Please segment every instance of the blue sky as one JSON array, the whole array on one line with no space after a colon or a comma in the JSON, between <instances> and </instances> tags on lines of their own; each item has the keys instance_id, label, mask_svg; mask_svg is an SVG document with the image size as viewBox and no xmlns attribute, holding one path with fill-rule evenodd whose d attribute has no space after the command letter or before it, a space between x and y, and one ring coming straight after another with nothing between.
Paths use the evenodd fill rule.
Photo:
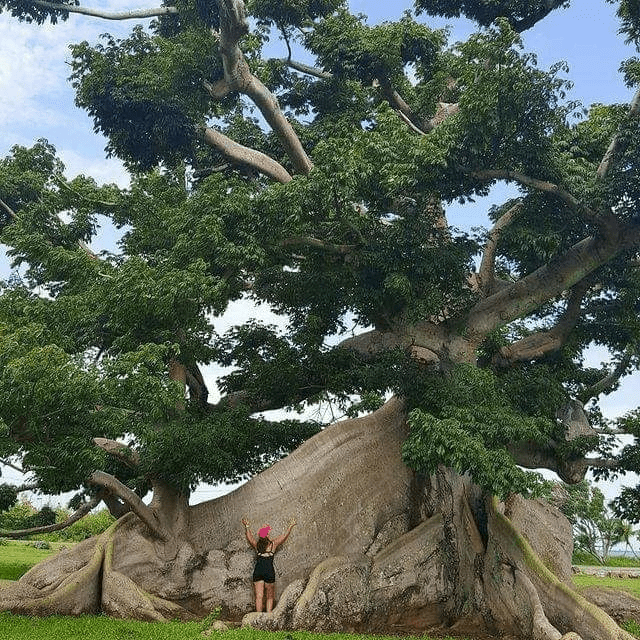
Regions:
<instances>
[{"instance_id":1,"label":"blue sky","mask_svg":"<svg viewBox=\"0 0 640 640\"><path fill-rule=\"evenodd\" d=\"M0 155L5 156L13 144L30 145L40 137L46 138L55 146L66 165L69 177L81 173L94 176L99 182L115 182L123 186L127 184L127 175L116 159L106 159L104 153L105 140L94 133L90 118L74 106L74 95L69 83L69 43L85 40L94 43L101 32L125 36L136 22L113 22L72 15L66 23L41 27L20 23L6 14L0 14ZM540 67L545 68L560 60L568 61L574 88L570 97L581 101L586 106L596 102L628 102L633 94L624 84L618 71L621 61L635 53L617 34L615 7L602 0L574 0L571 8L557 12L523 35L525 48L537 52ZM625 380L620 390L602 402L606 415L614 417L636 407L640 392L640 375ZM411 4L370 0L351 0L352 11L368 14L370 24L399 17ZM473 218L454 206L448 211L450 220L461 228L483 223L491 198L475 207ZM153 7L160 3L148 0L114 1L85 0L84 6L113 10ZM473 28L469 21L433 20L421 17L428 24L439 27L451 25L451 40L463 39ZM0 248L0 277L4 277L9 269ZM606 358L606 353L595 351L592 356L596 362Z\"/></svg>"}]
</instances>

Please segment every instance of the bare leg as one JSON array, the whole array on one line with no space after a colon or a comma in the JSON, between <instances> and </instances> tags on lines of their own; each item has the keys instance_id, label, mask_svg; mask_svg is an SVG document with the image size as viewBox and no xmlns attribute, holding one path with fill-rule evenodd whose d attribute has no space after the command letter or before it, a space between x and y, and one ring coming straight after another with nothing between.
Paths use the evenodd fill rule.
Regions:
<instances>
[{"instance_id":1,"label":"bare leg","mask_svg":"<svg viewBox=\"0 0 640 640\"><path fill-rule=\"evenodd\" d=\"M256 611L261 613L263 605L264 581L258 581L254 583L255 597Z\"/></svg>"},{"instance_id":2,"label":"bare leg","mask_svg":"<svg viewBox=\"0 0 640 640\"><path fill-rule=\"evenodd\" d=\"M266 595L266 612L272 612L275 596L275 583L265 583Z\"/></svg>"}]
</instances>

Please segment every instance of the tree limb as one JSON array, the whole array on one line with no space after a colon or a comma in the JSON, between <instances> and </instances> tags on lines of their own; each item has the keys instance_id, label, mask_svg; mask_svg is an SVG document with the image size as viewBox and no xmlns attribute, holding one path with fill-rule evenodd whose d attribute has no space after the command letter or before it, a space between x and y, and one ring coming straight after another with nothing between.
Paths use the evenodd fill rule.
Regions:
<instances>
[{"instance_id":1,"label":"tree limb","mask_svg":"<svg viewBox=\"0 0 640 640\"><path fill-rule=\"evenodd\" d=\"M480 341L493 330L529 313L544 303L557 297L626 248L636 245L640 240L640 228L633 225L624 225L613 218L609 218L603 233L595 237L590 236L575 244L561 255L514 283L480 301L471 311L467 318L467 334L473 342Z\"/></svg>"},{"instance_id":2,"label":"tree limb","mask_svg":"<svg viewBox=\"0 0 640 640\"><path fill-rule=\"evenodd\" d=\"M350 253L355 247L355 245L327 243L319 239L313 237L299 236L292 236L281 241L281 246L305 246L315 248L330 253L342 255Z\"/></svg>"},{"instance_id":3,"label":"tree limb","mask_svg":"<svg viewBox=\"0 0 640 640\"><path fill-rule=\"evenodd\" d=\"M612 164L614 158L620 146L620 133L616 133L611 142L600 163L596 174L598 179L603 179L607 174ZM639 87L629 107L628 117L633 117L640 114L640 89Z\"/></svg>"},{"instance_id":4,"label":"tree limb","mask_svg":"<svg viewBox=\"0 0 640 640\"><path fill-rule=\"evenodd\" d=\"M0 200L0 207L1 207L8 213L11 218L16 219L17 217L16 213L1 199Z\"/></svg>"},{"instance_id":5,"label":"tree limb","mask_svg":"<svg viewBox=\"0 0 640 640\"><path fill-rule=\"evenodd\" d=\"M413 110L393 87L389 79L381 77L378 82L383 95L392 108L404 116L405 121L408 120L418 132L425 134L433 130L434 126L432 122L425 120L418 115Z\"/></svg>"},{"instance_id":6,"label":"tree limb","mask_svg":"<svg viewBox=\"0 0 640 640\"><path fill-rule=\"evenodd\" d=\"M108 12L97 9L85 8L77 5L49 2L45 0L30 0L33 5L47 9L69 12L110 20L122 20L146 18L179 13L176 7L163 7L133 10L121 12Z\"/></svg>"},{"instance_id":7,"label":"tree limb","mask_svg":"<svg viewBox=\"0 0 640 640\"><path fill-rule=\"evenodd\" d=\"M560 199L574 211L590 222L602 223L602 218L594 211L581 202L570 193L556 184L528 176L517 171L511 171L507 169L482 169L476 170L465 167L458 166L458 169L471 178L482 181L501 180L513 181L536 190L553 195Z\"/></svg>"},{"instance_id":8,"label":"tree limb","mask_svg":"<svg viewBox=\"0 0 640 640\"><path fill-rule=\"evenodd\" d=\"M519 201L499 218L489 233L489 236L484 248L482 259L478 274L479 283L479 287L482 292L487 295L493 292L495 283L495 262L498 244L501 235L505 228L511 224L515 217L522 207L522 201Z\"/></svg>"},{"instance_id":9,"label":"tree limb","mask_svg":"<svg viewBox=\"0 0 640 640\"><path fill-rule=\"evenodd\" d=\"M307 174L313 165L293 128L282 112L276 98L258 78L252 74L239 45L240 38L246 34L249 28L243 0L220 0L220 51L223 61L224 77L227 87L218 87L218 91L237 91L250 97L259 109L269 125L279 138L296 170L302 174Z\"/></svg>"},{"instance_id":10,"label":"tree limb","mask_svg":"<svg viewBox=\"0 0 640 640\"><path fill-rule=\"evenodd\" d=\"M202 132L203 139L207 144L216 149L228 160L233 163L248 166L280 183L285 184L292 180L292 176L282 165L263 153L237 143L225 135L211 128L207 127Z\"/></svg>"},{"instance_id":11,"label":"tree limb","mask_svg":"<svg viewBox=\"0 0 640 640\"><path fill-rule=\"evenodd\" d=\"M206 405L209 393L201 371L197 364L194 363L186 368L186 384L189 390L190 399L201 405Z\"/></svg>"},{"instance_id":12,"label":"tree limb","mask_svg":"<svg viewBox=\"0 0 640 640\"><path fill-rule=\"evenodd\" d=\"M110 513L114 518L118 519L131 511L131 508L123 502L116 496L105 490L105 495L103 496L103 500L108 509Z\"/></svg>"},{"instance_id":13,"label":"tree limb","mask_svg":"<svg viewBox=\"0 0 640 640\"><path fill-rule=\"evenodd\" d=\"M331 73L293 60L290 57L281 59L280 61L287 66L302 73L316 77L320 79L330 79L334 76Z\"/></svg>"},{"instance_id":14,"label":"tree limb","mask_svg":"<svg viewBox=\"0 0 640 640\"><path fill-rule=\"evenodd\" d=\"M134 468L139 465L139 457L137 452L124 444L111 439L97 437L93 439L94 444L112 456L116 458L130 467Z\"/></svg>"},{"instance_id":15,"label":"tree limb","mask_svg":"<svg viewBox=\"0 0 640 640\"><path fill-rule=\"evenodd\" d=\"M142 500L137 494L121 482L115 477L102 471L94 471L88 479L89 483L102 487L118 497L131 508L131 509L149 528L157 537L164 541L169 540L170 536L168 532L160 524L156 515Z\"/></svg>"},{"instance_id":16,"label":"tree limb","mask_svg":"<svg viewBox=\"0 0 640 640\"><path fill-rule=\"evenodd\" d=\"M36 483L32 483L30 484L23 484L16 487L16 491L19 493L29 491L35 491L39 489L40 489L40 485Z\"/></svg>"},{"instance_id":17,"label":"tree limb","mask_svg":"<svg viewBox=\"0 0 640 640\"><path fill-rule=\"evenodd\" d=\"M589 281L583 280L573 287L565 310L554 327L548 330L534 333L500 349L499 355L494 358L494 364L498 366L507 366L519 361L531 361L561 348L570 332L575 326L581 315L581 303L590 286Z\"/></svg>"},{"instance_id":18,"label":"tree limb","mask_svg":"<svg viewBox=\"0 0 640 640\"><path fill-rule=\"evenodd\" d=\"M423 362L434 363L439 361L438 353L442 352L444 341L444 334L439 326L428 323L419 323L401 330L383 331L374 329L348 338L340 342L335 348L347 349L355 351L365 357L373 357L385 351L396 349L405 349Z\"/></svg>"},{"instance_id":19,"label":"tree limb","mask_svg":"<svg viewBox=\"0 0 640 640\"><path fill-rule=\"evenodd\" d=\"M99 504L103 497L103 492L100 492L88 502L84 504L68 517L64 522L21 530L16 530L12 531L4 530L0 531L1 536L13 539L20 538L31 535L49 533L67 528L71 525L85 516L94 508Z\"/></svg>"}]
</instances>

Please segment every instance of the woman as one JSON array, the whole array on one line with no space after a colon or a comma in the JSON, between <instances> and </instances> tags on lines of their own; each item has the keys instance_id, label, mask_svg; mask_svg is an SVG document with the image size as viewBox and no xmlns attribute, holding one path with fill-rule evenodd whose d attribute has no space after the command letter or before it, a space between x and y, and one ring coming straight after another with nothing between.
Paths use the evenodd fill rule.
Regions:
<instances>
[{"instance_id":1,"label":"woman","mask_svg":"<svg viewBox=\"0 0 640 640\"><path fill-rule=\"evenodd\" d=\"M245 534L249 544L257 551L257 557L253 574L253 582L254 586L256 611L261 613L263 604L264 594L266 590L266 612L272 612L275 595L275 572L273 564L273 557L277 548L286 541L296 523L295 517L290 520L286 532L272 540L268 537L272 528L267 524L263 525L258 532L257 542L251 530L250 525L246 518L242 518L242 523L245 529Z\"/></svg>"}]
</instances>

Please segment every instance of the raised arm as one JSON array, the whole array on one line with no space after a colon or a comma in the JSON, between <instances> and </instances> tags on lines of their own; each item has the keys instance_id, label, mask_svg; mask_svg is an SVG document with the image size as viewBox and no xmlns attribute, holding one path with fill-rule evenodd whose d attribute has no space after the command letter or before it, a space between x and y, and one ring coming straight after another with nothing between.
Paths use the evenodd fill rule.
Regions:
<instances>
[{"instance_id":1,"label":"raised arm","mask_svg":"<svg viewBox=\"0 0 640 640\"><path fill-rule=\"evenodd\" d=\"M245 535L247 540L252 547L256 550L256 541L254 536L250 528L250 524L246 518L243 518L241 521L245 529Z\"/></svg>"},{"instance_id":2,"label":"raised arm","mask_svg":"<svg viewBox=\"0 0 640 640\"><path fill-rule=\"evenodd\" d=\"M277 537L272 541L273 547L274 552L277 548L279 546L286 541L289 536L291 532L293 527L297 524L295 518L291 518L288 524L287 530L281 535Z\"/></svg>"}]
</instances>

